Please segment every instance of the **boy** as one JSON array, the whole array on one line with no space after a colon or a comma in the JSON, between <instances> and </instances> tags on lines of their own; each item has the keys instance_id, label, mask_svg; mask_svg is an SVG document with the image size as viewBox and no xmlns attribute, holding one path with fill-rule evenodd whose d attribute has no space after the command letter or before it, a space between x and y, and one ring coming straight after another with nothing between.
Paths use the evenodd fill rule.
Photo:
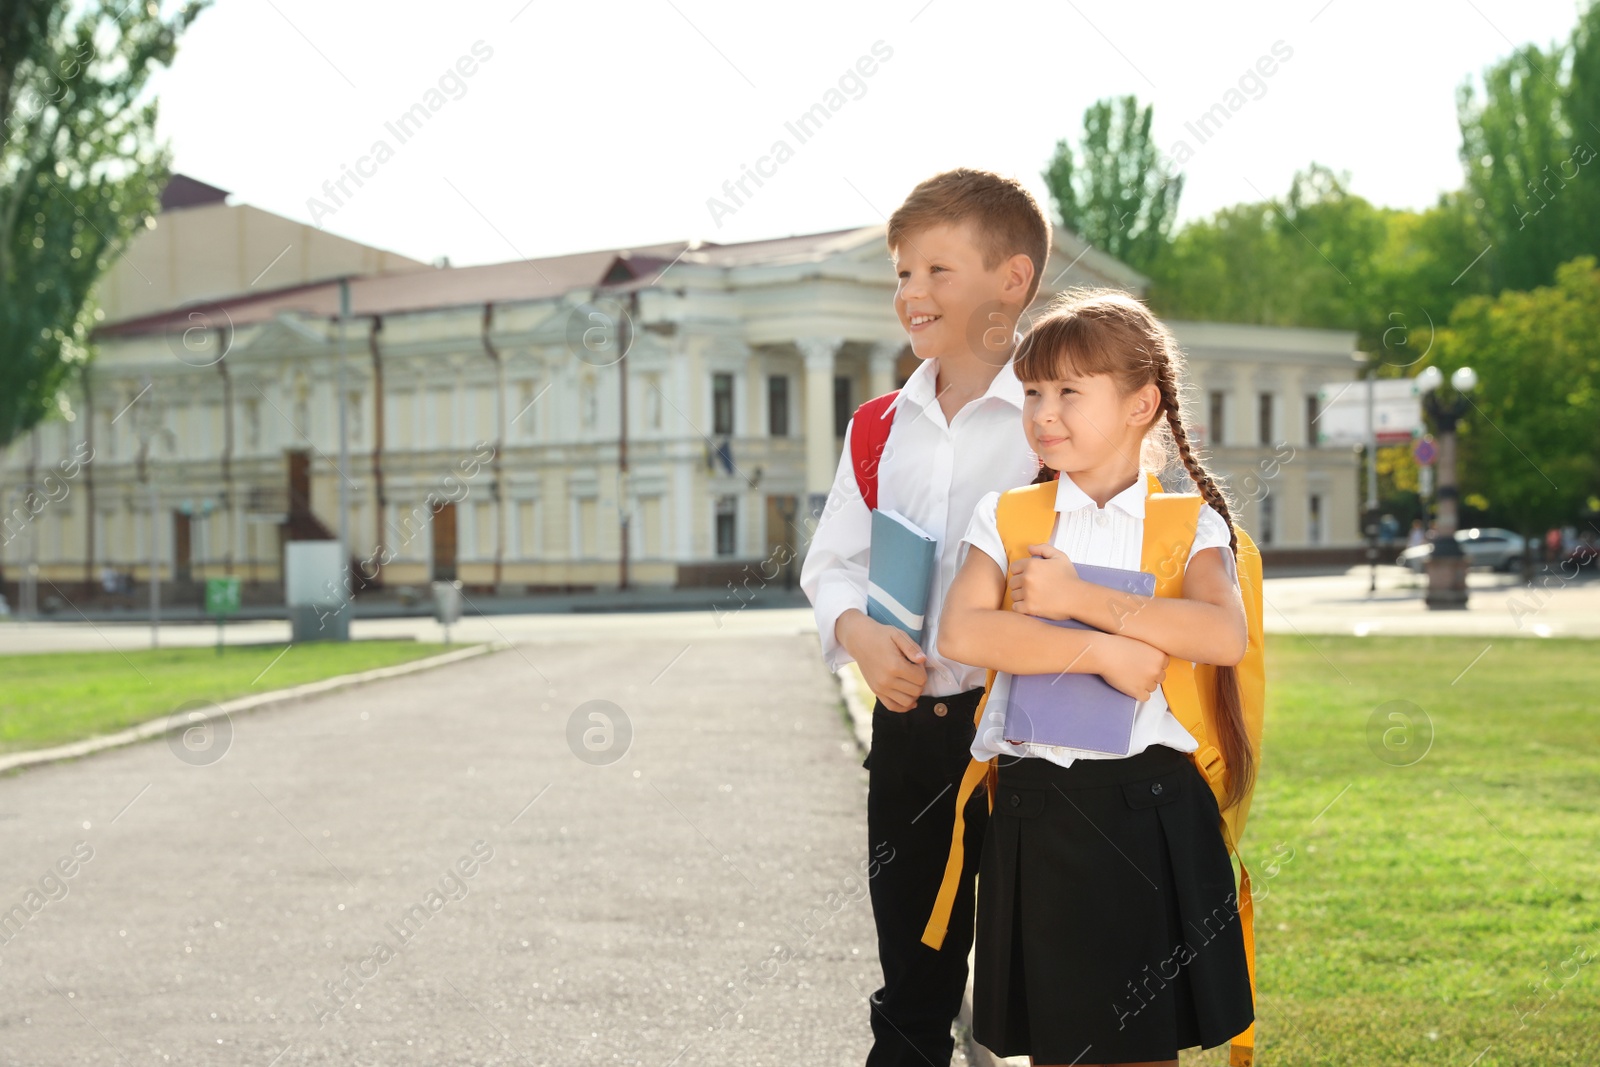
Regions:
<instances>
[{"instance_id":1,"label":"boy","mask_svg":"<svg viewBox=\"0 0 1600 1067\"><path fill-rule=\"evenodd\" d=\"M858 489L848 431L835 482L802 567L801 585L814 607L826 665L835 670L854 659L876 697L869 769L868 846L888 856L870 885L884 984L869 998L874 1042L867 1067L945 1067L953 1054L951 1023L960 1010L973 931L973 885L988 803L978 796L967 810L966 863L943 950L930 950L919 940L944 873L954 819L953 796L968 762L985 671L937 655L937 621L945 593L957 569L962 537L977 501L985 494L1028 484L1040 468L1022 427L1023 389L1010 366L1018 319L1036 295L1050 245L1051 229L1033 197L1015 181L963 167L921 182L890 219L886 236L899 279L893 305L920 363L884 416L893 418L877 473L878 507L898 513L937 539L937 580L932 583L920 647L898 628L878 623L865 615L871 514Z\"/></svg>"}]
</instances>

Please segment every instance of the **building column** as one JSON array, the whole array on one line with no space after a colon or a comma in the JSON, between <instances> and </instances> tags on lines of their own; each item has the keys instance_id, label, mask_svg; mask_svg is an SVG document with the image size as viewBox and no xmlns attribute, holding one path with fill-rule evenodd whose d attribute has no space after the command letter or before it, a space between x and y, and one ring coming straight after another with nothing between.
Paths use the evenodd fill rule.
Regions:
<instances>
[{"instance_id":1,"label":"building column","mask_svg":"<svg viewBox=\"0 0 1600 1067\"><path fill-rule=\"evenodd\" d=\"M843 337L804 337L794 342L804 358L806 373L806 401L804 423L806 446L806 484L808 514L820 517L832 480L835 466L834 383L836 356L843 344Z\"/></svg>"},{"instance_id":2,"label":"building column","mask_svg":"<svg viewBox=\"0 0 1600 1067\"><path fill-rule=\"evenodd\" d=\"M869 393L871 397L880 396L895 389L895 366L899 356L906 346L903 340L898 339L890 341L880 341L873 344L869 357Z\"/></svg>"},{"instance_id":3,"label":"building column","mask_svg":"<svg viewBox=\"0 0 1600 1067\"><path fill-rule=\"evenodd\" d=\"M1283 387L1279 397L1281 414L1278 438L1296 449L1303 447L1308 440L1308 432L1314 432L1314 428L1307 425L1306 410L1305 374L1300 371L1288 371L1283 374Z\"/></svg>"}]
</instances>

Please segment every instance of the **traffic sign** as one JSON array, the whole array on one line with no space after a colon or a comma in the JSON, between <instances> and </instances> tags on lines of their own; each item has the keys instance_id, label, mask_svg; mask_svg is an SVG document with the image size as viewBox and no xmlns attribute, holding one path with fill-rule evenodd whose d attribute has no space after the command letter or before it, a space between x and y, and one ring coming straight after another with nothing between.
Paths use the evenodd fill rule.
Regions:
<instances>
[{"instance_id":1,"label":"traffic sign","mask_svg":"<svg viewBox=\"0 0 1600 1067\"><path fill-rule=\"evenodd\" d=\"M206 578L205 585L205 606L206 614L219 617L237 613L240 606L240 581L238 577Z\"/></svg>"},{"instance_id":2,"label":"traffic sign","mask_svg":"<svg viewBox=\"0 0 1600 1067\"><path fill-rule=\"evenodd\" d=\"M1418 463L1424 466L1431 466L1437 458L1437 448L1431 435L1426 435L1417 439L1413 447L1413 456Z\"/></svg>"}]
</instances>

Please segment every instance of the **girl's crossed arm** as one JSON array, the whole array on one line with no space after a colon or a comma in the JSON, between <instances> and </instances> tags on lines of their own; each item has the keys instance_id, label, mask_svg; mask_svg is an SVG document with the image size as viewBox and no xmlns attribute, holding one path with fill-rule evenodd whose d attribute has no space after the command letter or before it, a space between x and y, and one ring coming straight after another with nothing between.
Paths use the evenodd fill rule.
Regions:
<instances>
[{"instance_id":1,"label":"girl's crossed arm","mask_svg":"<svg viewBox=\"0 0 1600 1067\"><path fill-rule=\"evenodd\" d=\"M1016 611L1049 619L1075 619L1091 626L1143 642L1179 659L1221 666L1235 665L1243 659L1247 644L1247 625L1240 593L1222 548L1207 548L1196 553L1185 568L1182 597L1145 597L1106 588L1080 578L1066 555L1051 545L1030 545L1031 557L1011 564L1009 582Z\"/></svg>"},{"instance_id":2,"label":"girl's crossed arm","mask_svg":"<svg viewBox=\"0 0 1600 1067\"><path fill-rule=\"evenodd\" d=\"M1006 574L986 552L970 548L948 592L940 618L937 643L940 655L959 661L1014 674L1097 673L1115 688L1140 700L1147 700L1163 681L1168 656L1143 640L1117 634L1053 626L1019 612L999 609L1006 588Z\"/></svg>"}]
</instances>

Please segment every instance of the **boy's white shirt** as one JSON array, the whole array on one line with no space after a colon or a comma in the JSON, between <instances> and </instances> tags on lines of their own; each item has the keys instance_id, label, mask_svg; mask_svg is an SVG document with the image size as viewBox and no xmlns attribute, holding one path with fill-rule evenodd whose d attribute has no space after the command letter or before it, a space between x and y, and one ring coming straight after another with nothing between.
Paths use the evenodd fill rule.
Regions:
<instances>
[{"instance_id":1,"label":"boy's white shirt","mask_svg":"<svg viewBox=\"0 0 1600 1067\"><path fill-rule=\"evenodd\" d=\"M1135 482L1101 508L1065 473L1058 479L1055 503L1058 519L1051 543L1076 563L1136 570L1141 568L1146 491L1145 472ZM987 761L997 755L1040 757L1064 767L1079 759L1124 758L1118 755L1059 746L1009 743L1004 740L1004 724L1012 675L998 671L970 750L976 759ZM1174 717L1159 688L1148 701L1137 703L1128 755L1138 754L1153 744L1163 744L1185 753L1197 750L1198 742ZM1009 567L997 523L998 492L985 495L977 506L962 542L983 550L1005 571ZM1221 547L1232 567L1229 528L1217 511L1202 503L1189 559L1205 548Z\"/></svg>"},{"instance_id":2,"label":"boy's white shirt","mask_svg":"<svg viewBox=\"0 0 1600 1067\"><path fill-rule=\"evenodd\" d=\"M962 536L979 498L1031 482L1039 469L1022 424L1023 387L1008 361L982 396L966 404L948 424L936 395L937 359L923 360L906 381L894 403L893 422L878 471L878 506L900 514L938 540L936 580L931 583L921 646L927 656L924 696L945 696L984 686L986 670L937 655L938 615L959 563ZM849 608L866 611L871 517L858 491L849 444L852 418L829 498L803 563L800 584L813 606L825 661L832 671L853 660L834 634L836 620Z\"/></svg>"}]
</instances>

